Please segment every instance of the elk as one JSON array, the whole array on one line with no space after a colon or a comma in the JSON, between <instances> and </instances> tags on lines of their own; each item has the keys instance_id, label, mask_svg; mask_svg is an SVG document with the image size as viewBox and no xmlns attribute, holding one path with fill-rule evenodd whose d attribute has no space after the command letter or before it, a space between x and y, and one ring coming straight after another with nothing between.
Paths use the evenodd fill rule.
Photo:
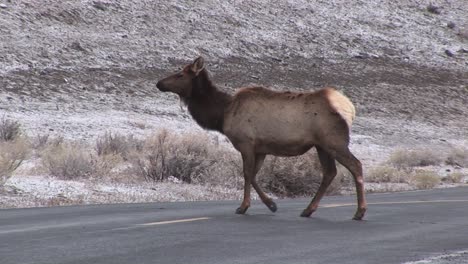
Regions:
<instances>
[{"instance_id":1,"label":"elk","mask_svg":"<svg viewBox=\"0 0 468 264\"><path fill-rule=\"evenodd\" d=\"M241 87L233 96L217 88L210 78L202 57L198 57L191 64L187 65L179 72L158 81L156 87L163 92L171 92L177 94L186 105L193 119L204 129L217 131L225 135L242 156L244 180L244 194L242 202L236 213L244 214L250 206L251 186L255 189L263 203L274 213L277 209L277 205L260 187L255 178L267 155L284 156L295 156L303 154L313 147L316 148L322 169L323 179L315 195L309 205L302 211L301 216L308 217L317 209L320 201L337 173L335 160L347 168L354 178L357 196L357 211L352 219L361 221L367 209L365 197L361 162L349 151L350 131L351 125L355 117L355 108L349 99L333 88L326 88L312 92L295 93L291 92L276 92L263 87Z\"/></svg>"}]
</instances>

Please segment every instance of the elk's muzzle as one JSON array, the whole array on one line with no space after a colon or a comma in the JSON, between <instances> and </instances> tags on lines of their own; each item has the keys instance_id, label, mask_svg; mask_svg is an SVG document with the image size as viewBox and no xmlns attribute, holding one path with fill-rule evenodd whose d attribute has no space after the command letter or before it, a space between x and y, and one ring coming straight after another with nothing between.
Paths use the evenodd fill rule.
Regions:
<instances>
[{"instance_id":1,"label":"elk's muzzle","mask_svg":"<svg viewBox=\"0 0 468 264\"><path fill-rule=\"evenodd\" d=\"M159 90L163 92L167 91L167 89L165 89L164 84L163 85L162 81L158 81L158 84L157 82L156 86Z\"/></svg>"}]
</instances>

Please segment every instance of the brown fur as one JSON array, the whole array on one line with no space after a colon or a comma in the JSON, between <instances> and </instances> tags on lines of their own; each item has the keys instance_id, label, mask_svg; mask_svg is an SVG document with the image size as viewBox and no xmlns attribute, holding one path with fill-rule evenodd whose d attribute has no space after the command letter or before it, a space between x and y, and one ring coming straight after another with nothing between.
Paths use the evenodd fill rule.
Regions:
<instances>
[{"instance_id":1,"label":"brown fur","mask_svg":"<svg viewBox=\"0 0 468 264\"><path fill-rule=\"evenodd\" d=\"M350 128L355 116L355 109L350 100L333 88L327 88L314 92L299 93L287 92L277 92L261 87L253 87L241 88L233 96L221 91L212 83L204 66L203 58L199 57L191 64L186 66L183 71L159 81L157 87L162 91L168 91L178 94L188 106L189 111L198 124L207 129L219 131L227 136L234 146L242 155L245 181L243 202L236 212L243 214L250 205L250 186L254 187L262 200L272 211L276 211L276 204L261 190L256 181L255 177L263 162L266 155L287 156L294 156L303 154L311 148L316 146L323 169L323 179L320 187L309 206L303 211L302 216L310 216L318 207L318 203L336 174L335 159L350 170L355 180L358 199L358 209L353 219L362 219L366 210L361 164L348 149Z\"/></svg>"}]
</instances>

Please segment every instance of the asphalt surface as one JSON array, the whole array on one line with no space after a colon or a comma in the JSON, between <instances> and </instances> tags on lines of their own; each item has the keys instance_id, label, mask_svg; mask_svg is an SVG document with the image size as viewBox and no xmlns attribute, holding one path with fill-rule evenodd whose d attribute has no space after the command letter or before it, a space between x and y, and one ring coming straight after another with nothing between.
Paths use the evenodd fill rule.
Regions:
<instances>
[{"instance_id":1,"label":"asphalt surface","mask_svg":"<svg viewBox=\"0 0 468 264\"><path fill-rule=\"evenodd\" d=\"M263 205L257 202L250 208L247 215L234 215L239 202L235 201L215 202L163 203L81 206L46 208L0 210L0 264L21 263L153 263L298 263L468 263L468 187L412 192L368 195L369 209L364 221L351 221L355 208L355 196L326 197L317 212L310 218L302 218L298 216L310 200L278 200L278 212L272 213Z\"/></svg>"}]
</instances>

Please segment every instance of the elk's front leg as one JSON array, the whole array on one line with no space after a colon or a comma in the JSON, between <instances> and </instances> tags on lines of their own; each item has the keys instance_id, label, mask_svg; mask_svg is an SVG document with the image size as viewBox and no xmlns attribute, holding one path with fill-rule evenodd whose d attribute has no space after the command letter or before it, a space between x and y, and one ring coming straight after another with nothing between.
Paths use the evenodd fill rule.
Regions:
<instances>
[{"instance_id":1,"label":"elk's front leg","mask_svg":"<svg viewBox=\"0 0 468 264\"><path fill-rule=\"evenodd\" d=\"M277 210L277 206L275 202L262 190L256 181L256 176L260 170L262 166L266 156L265 154L257 154L255 157L255 170L253 175L251 181L253 187L256 191L263 202L272 212L276 212Z\"/></svg>"},{"instance_id":2,"label":"elk's front leg","mask_svg":"<svg viewBox=\"0 0 468 264\"><path fill-rule=\"evenodd\" d=\"M240 206L236 211L237 214L244 214L250 206L250 202L251 198L250 199L251 185L252 181L255 171L255 156L253 152L253 151L241 151L243 163L244 183L244 197L242 202Z\"/></svg>"}]
</instances>

